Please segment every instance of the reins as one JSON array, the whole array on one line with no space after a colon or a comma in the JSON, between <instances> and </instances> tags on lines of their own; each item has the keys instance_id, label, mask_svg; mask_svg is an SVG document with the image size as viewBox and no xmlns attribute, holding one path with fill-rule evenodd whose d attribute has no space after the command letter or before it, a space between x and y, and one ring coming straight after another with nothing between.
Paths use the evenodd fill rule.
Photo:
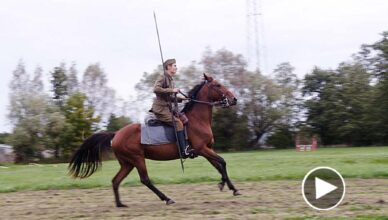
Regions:
<instances>
[{"instance_id":1,"label":"reins","mask_svg":"<svg viewBox=\"0 0 388 220\"><path fill-rule=\"evenodd\" d=\"M189 101L192 101L197 103L206 104L212 106L222 105L224 107L228 107L230 105L228 99L224 96L226 95L222 94L223 95L223 99L220 101L211 102L196 100L198 99L189 98L190 97L189 96L180 91L179 92L180 94L189 99Z\"/></svg>"}]
</instances>

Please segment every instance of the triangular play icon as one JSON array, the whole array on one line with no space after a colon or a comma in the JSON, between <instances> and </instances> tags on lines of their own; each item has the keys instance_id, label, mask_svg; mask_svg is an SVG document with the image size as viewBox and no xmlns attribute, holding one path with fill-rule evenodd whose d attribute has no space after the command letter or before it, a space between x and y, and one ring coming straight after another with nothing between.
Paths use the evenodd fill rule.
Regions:
<instances>
[{"instance_id":1,"label":"triangular play icon","mask_svg":"<svg viewBox=\"0 0 388 220\"><path fill-rule=\"evenodd\" d=\"M315 185L316 199L318 199L333 191L339 187L337 187L317 177L315 177Z\"/></svg>"}]
</instances>

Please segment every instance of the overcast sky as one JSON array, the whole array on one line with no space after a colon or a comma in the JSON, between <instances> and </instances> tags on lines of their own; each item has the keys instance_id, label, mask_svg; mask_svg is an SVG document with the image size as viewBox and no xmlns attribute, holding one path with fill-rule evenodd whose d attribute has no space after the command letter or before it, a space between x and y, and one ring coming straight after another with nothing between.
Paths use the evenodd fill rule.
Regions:
<instances>
[{"instance_id":1,"label":"overcast sky","mask_svg":"<svg viewBox=\"0 0 388 220\"><path fill-rule=\"evenodd\" d=\"M152 12L155 11L157 15L163 50L165 58L177 58L178 66L185 66L193 60L198 61L207 46L215 50L224 48L247 56L246 0L163 0L157 1L109 0L2 0L0 6L0 132L10 131L11 127L6 117L7 112L9 85L13 71L21 58L31 75L38 64L44 71L44 79L47 80L51 70L61 62L71 63L75 61L81 74L89 64L99 62L107 74L109 86L115 89L118 96L126 99L134 92L133 87L145 71L150 72L160 63L160 58ZM388 0L261 0L261 33L264 37L263 46L265 51L262 63L265 72L269 74L277 64L287 61L297 68L295 72L301 77L315 66L326 68L335 68L339 62L350 60L351 54L356 53L361 44L375 42L381 38L378 34L388 30Z\"/></svg>"}]
</instances>

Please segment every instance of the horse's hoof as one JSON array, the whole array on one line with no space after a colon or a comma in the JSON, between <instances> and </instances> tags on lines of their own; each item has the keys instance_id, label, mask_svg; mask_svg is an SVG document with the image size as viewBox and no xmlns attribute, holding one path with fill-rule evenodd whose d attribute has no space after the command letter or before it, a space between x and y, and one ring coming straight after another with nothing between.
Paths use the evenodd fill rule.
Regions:
<instances>
[{"instance_id":1,"label":"horse's hoof","mask_svg":"<svg viewBox=\"0 0 388 220\"><path fill-rule=\"evenodd\" d=\"M239 191L237 191L237 190L233 192L234 197L235 196L242 195Z\"/></svg>"},{"instance_id":2,"label":"horse's hoof","mask_svg":"<svg viewBox=\"0 0 388 220\"><path fill-rule=\"evenodd\" d=\"M124 208L129 206L123 204L119 204L115 205L119 208L123 208L124 206Z\"/></svg>"},{"instance_id":3,"label":"horse's hoof","mask_svg":"<svg viewBox=\"0 0 388 220\"><path fill-rule=\"evenodd\" d=\"M224 187L224 184L222 183L218 183L218 187L220 191L223 191Z\"/></svg>"},{"instance_id":4,"label":"horse's hoof","mask_svg":"<svg viewBox=\"0 0 388 220\"><path fill-rule=\"evenodd\" d=\"M166 205L170 205L175 203L176 202L171 199L170 199L166 201Z\"/></svg>"}]
</instances>

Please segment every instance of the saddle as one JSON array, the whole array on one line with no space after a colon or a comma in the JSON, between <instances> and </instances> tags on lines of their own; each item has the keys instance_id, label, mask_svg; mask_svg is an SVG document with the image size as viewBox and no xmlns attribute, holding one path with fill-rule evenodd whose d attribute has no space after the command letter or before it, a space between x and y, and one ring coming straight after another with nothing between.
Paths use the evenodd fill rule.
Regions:
<instances>
[{"instance_id":1,"label":"saddle","mask_svg":"<svg viewBox=\"0 0 388 220\"><path fill-rule=\"evenodd\" d=\"M174 143L176 142L176 138L174 129L172 124L163 122L157 119L155 115L152 113L148 113L144 119L144 123L141 124L141 143L143 144L162 145L160 144ZM187 123L187 119L185 123Z\"/></svg>"},{"instance_id":2,"label":"saddle","mask_svg":"<svg viewBox=\"0 0 388 220\"><path fill-rule=\"evenodd\" d=\"M170 123L166 123L159 120L156 117L152 112L145 117L144 124L141 124L141 141L140 139L141 144L154 145L159 145L171 143L176 143L177 141L175 131L173 127ZM188 120L184 114L180 114L180 119L184 125L187 124ZM198 155L194 153L190 153L189 157L192 159L198 156ZM186 125L185 128L186 130Z\"/></svg>"}]
</instances>

